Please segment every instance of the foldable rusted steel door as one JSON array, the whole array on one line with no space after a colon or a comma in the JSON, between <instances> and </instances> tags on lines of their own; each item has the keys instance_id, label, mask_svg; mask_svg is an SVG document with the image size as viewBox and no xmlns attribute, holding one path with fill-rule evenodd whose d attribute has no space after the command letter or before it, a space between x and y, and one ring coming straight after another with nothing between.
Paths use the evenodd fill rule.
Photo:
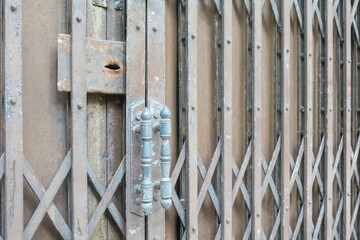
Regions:
<instances>
[{"instance_id":1,"label":"foldable rusted steel door","mask_svg":"<svg viewBox=\"0 0 360 240\"><path fill-rule=\"evenodd\" d=\"M1 187L1 239L267 239L359 239L360 177L359 173L360 131L360 70L359 0L66 0L3 0L0 5L1 33L0 45L1 87L0 171Z\"/></svg>"}]
</instances>

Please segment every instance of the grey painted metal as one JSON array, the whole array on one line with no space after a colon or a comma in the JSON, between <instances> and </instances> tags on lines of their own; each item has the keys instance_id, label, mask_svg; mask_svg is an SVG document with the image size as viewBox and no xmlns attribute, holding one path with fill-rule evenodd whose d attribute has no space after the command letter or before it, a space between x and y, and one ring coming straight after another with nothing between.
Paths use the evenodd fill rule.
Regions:
<instances>
[{"instance_id":1,"label":"grey painted metal","mask_svg":"<svg viewBox=\"0 0 360 240\"><path fill-rule=\"evenodd\" d=\"M143 181L142 180L141 186L142 202L141 206L143 211L146 216L150 215L152 211L153 191L153 184L151 180L151 176L152 158L152 148L151 144L152 138L152 120L151 122L152 115L149 109L145 108L141 114L141 138L143 142L142 147L142 156L141 161Z\"/></svg>"},{"instance_id":2,"label":"grey painted metal","mask_svg":"<svg viewBox=\"0 0 360 240\"><path fill-rule=\"evenodd\" d=\"M285 0L282 0L281 5L281 24L282 28L281 37L281 56L282 54L281 63L281 78L282 82L281 91L281 140L281 211L281 225L280 229L281 239L290 239L290 185L289 187L290 179L290 161L291 155L290 148L291 150L290 125L290 93L291 89L290 74L290 10L289 1Z\"/></svg>"},{"instance_id":3,"label":"grey painted metal","mask_svg":"<svg viewBox=\"0 0 360 240\"><path fill-rule=\"evenodd\" d=\"M186 62L187 66L186 96L186 147L185 146L186 154L185 172L186 176L185 198L186 210L186 233L185 235L188 240L198 239L198 208L197 204L198 186L197 188L198 181L197 177L198 173L197 168L198 148L197 129L197 72L198 67L197 62L197 43L198 39L197 34L198 6L198 1L188 0L186 2L186 8L185 12L187 25L186 26Z\"/></svg>"},{"instance_id":4,"label":"grey painted metal","mask_svg":"<svg viewBox=\"0 0 360 240\"><path fill-rule=\"evenodd\" d=\"M334 93L334 87L335 83L333 73L333 10L333 6L332 2L327 1L325 5L326 10L325 15L325 65L326 91L326 139L325 162L325 213L326 211L324 223L325 227L324 239L332 239L333 237L332 227L333 223L333 206L332 208L333 200L333 175L334 143L334 116L333 111L335 110L333 97Z\"/></svg>"},{"instance_id":5,"label":"grey painted metal","mask_svg":"<svg viewBox=\"0 0 360 240\"><path fill-rule=\"evenodd\" d=\"M344 138L343 181L345 198L344 203L343 224L342 235L342 239L347 240L351 239L351 227L350 223L351 219L351 157L352 153L351 138L351 60L351 1L345 1L344 6L344 18L343 16L344 24L344 49L344 78L343 78L345 90L344 95L345 105L345 109L344 116L345 114Z\"/></svg>"},{"instance_id":6,"label":"grey painted metal","mask_svg":"<svg viewBox=\"0 0 360 240\"><path fill-rule=\"evenodd\" d=\"M23 152L23 124L22 101L22 0L7 0L3 2L4 10L4 21L3 25L4 31L3 35L4 39L4 83L4 87L5 97L4 101L5 109L4 113L5 115L5 174L4 181L5 193L4 210L5 230L4 239L23 239L23 176L22 164Z\"/></svg>"},{"instance_id":7,"label":"grey painted metal","mask_svg":"<svg viewBox=\"0 0 360 240\"><path fill-rule=\"evenodd\" d=\"M263 231L261 222L262 202L261 192L262 180L260 176L262 175L262 162L263 158L262 149L262 109L262 70L261 66L262 62L262 33L261 29L262 23L262 4L261 0L254 0L252 3L252 55L253 59L252 66L254 76L252 85L253 87L252 93L253 103L252 128L253 126L252 141L252 217L252 239L256 240L261 239Z\"/></svg>"},{"instance_id":8,"label":"grey painted metal","mask_svg":"<svg viewBox=\"0 0 360 240\"><path fill-rule=\"evenodd\" d=\"M165 105L160 113L161 118L160 123L160 137L162 138L161 153L160 162L161 160L162 178L160 181L161 199L161 203L162 207L166 210L170 208L172 203L171 201L172 193L171 179L169 178L170 174L171 160L171 152L169 140L171 136L171 113L168 107Z\"/></svg>"},{"instance_id":9,"label":"grey painted metal","mask_svg":"<svg viewBox=\"0 0 360 240\"><path fill-rule=\"evenodd\" d=\"M314 159L313 150L313 113L314 105L313 101L314 89L313 54L313 46L312 9L312 0L304 0L304 34L305 48L304 52L305 66L305 74L304 78L305 82L305 131L304 135L305 141L304 168L304 188L304 239L312 239L313 225L312 217L313 203L312 189L313 183L312 179L313 177L313 157Z\"/></svg>"}]
</instances>

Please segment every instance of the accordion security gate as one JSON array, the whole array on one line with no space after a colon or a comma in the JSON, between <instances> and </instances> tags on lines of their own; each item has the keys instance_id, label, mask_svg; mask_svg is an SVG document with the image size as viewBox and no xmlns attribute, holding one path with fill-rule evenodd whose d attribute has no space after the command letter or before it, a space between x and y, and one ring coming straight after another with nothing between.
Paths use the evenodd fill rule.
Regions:
<instances>
[{"instance_id":1,"label":"accordion security gate","mask_svg":"<svg viewBox=\"0 0 360 240\"><path fill-rule=\"evenodd\" d=\"M1 4L1 82L2 98L0 175L1 179L1 239L282 239L358 239L360 235L359 211L360 199L359 153L360 97L360 48L359 19L360 4L358 0L198 0L61 0L57 1L35 0L4 0ZM172 166L171 170L172 206L166 213L161 205L167 175L160 167L167 158L167 136L160 125L168 120L162 109L165 104L171 109L172 134L170 140ZM143 170L148 157L152 160L151 179ZM145 217L141 205L152 202L152 214ZM141 183L145 177L152 182L150 196ZM146 106L151 112L150 120L140 113ZM152 140L143 127L153 125ZM146 155L145 145L151 143L150 155Z\"/></svg>"}]
</instances>

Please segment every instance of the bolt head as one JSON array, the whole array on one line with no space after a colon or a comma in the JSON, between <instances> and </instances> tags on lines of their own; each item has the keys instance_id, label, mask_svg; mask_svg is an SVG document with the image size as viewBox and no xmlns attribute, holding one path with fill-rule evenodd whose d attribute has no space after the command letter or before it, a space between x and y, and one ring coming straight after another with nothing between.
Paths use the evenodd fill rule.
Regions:
<instances>
[{"instance_id":1,"label":"bolt head","mask_svg":"<svg viewBox=\"0 0 360 240\"><path fill-rule=\"evenodd\" d=\"M140 31L138 30L140 30L140 26L138 25L136 26L136 30Z\"/></svg>"},{"instance_id":2,"label":"bolt head","mask_svg":"<svg viewBox=\"0 0 360 240\"><path fill-rule=\"evenodd\" d=\"M15 105L17 102L18 101L14 98L13 97L10 101L11 105Z\"/></svg>"},{"instance_id":3,"label":"bolt head","mask_svg":"<svg viewBox=\"0 0 360 240\"><path fill-rule=\"evenodd\" d=\"M195 37L195 34L192 34L191 37L193 39L195 39L196 35Z\"/></svg>"},{"instance_id":4,"label":"bolt head","mask_svg":"<svg viewBox=\"0 0 360 240\"><path fill-rule=\"evenodd\" d=\"M157 28L155 27L153 27L153 32L157 32Z\"/></svg>"},{"instance_id":5,"label":"bolt head","mask_svg":"<svg viewBox=\"0 0 360 240\"><path fill-rule=\"evenodd\" d=\"M78 109L82 109L83 106L82 103L78 103L77 105Z\"/></svg>"},{"instance_id":6,"label":"bolt head","mask_svg":"<svg viewBox=\"0 0 360 240\"><path fill-rule=\"evenodd\" d=\"M83 20L82 19L81 17L76 17L77 22L79 23Z\"/></svg>"},{"instance_id":7,"label":"bolt head","mask_svg":"<svg viewBox=\"0 0 360 240\"><path fill-rule=\"evenodd\" d=\"M11 11L16 11L17 10L17 6L13 4L12 3L10 7Z\"/></svg>"}]
</instances>

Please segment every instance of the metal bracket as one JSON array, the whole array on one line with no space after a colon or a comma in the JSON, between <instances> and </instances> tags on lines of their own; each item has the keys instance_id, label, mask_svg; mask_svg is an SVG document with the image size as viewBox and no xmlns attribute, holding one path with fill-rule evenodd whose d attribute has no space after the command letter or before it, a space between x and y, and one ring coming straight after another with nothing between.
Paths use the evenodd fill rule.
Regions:
<instances>
[{"instance_id":1,"label":"metal bracket","mask_svg":"<svg viewBox=\"0 0 360 240\"><path fill-rule=\"evenodd\" d=\"M108 1L106 0L92 0L92 4L95 6L106 8L108 7Z\"/></svg>"},{"instance_id":2,"label":"metal bracket","mask_svg":"<svg viewBox=\"0 0 360 240\"><path fill-rule=\"evenodd\" d=\"M87 92L94 93L117 94L125 94L125 74L126 70L125 47L125 43L123 42L103 40L86 39L86 68L82 71L85 71L87 84ZM58 91L69 92L71 91L71 35L63 34L59 34L58 39L58 74L57 85Z\"/></svg>"}]
</instances>

